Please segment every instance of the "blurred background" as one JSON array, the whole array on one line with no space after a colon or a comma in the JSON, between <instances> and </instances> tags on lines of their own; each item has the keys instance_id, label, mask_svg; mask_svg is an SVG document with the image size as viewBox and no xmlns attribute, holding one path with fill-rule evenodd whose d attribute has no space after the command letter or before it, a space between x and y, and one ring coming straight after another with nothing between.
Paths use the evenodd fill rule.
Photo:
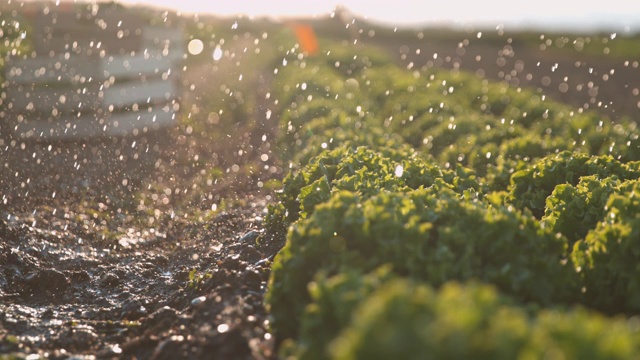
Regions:
<instances>
[{"instance_id":1,"label":"blurred background","mask_svg":"<svg viewBox=\"0 0 640 360\"><path fill-rule=\"evenodd\" d=\"M509 29L534 29L587 31L602 30L637 32L640 26L640 2L622 0L600 1L593 0L583 1L565 1L541 0L534 3L499 0L488 0L475 2L462 0L446 1L431 1L409 0L387 1L344 0L339 2L321 1L301 1L282 0L270 1L206 2L195 0L178 1L168 0L147 1L135 0L121 0L122 3L151 5L193 13L214 13L220 15L232 15L243 14L255 17L285 17L316 16L328 14L337 6L341 6L360 16L377 23L402 27L413 26L438 25L492 27L503 26Z\"/></svg>"}]
</instances>

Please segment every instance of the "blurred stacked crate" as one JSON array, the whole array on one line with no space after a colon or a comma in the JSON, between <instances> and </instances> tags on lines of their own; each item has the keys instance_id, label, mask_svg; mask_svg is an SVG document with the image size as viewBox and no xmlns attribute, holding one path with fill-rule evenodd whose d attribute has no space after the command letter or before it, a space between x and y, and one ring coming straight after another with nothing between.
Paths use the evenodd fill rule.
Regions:
<instances>
[{"instance_id":1,"label":"blurred stacked crate","mask_svg":"<svg viewBox=\"0 0 640 360\"><path fill-rule=\"evenodd\" d=\"M161 21L159 25L150 25L150 21L137 13L113 4L105 5L92 4L86 5L67 4L66 6L46 7L27 14L32 23L34 52L32 58L11 60L5 68L5 76L8 82L6 101L14 132L21 138L67 138L74 139L98 136L136 135L171 125L176 122L176 113L179 109L180 63L184 55L183 30L174 23L170 27Z\"/></svg>"}]
</instances>

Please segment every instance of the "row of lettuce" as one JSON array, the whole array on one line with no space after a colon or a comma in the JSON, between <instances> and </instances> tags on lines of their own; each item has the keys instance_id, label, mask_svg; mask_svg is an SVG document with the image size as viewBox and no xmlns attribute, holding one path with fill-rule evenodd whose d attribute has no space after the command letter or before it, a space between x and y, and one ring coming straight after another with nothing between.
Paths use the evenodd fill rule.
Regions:
<instances>
[{"instance_id":1,"label":"row of lettuce","mask_svg":"<svg viewBox=\"0 0 640 360\"><path fill-rule=\"evenodd\" d=\"M311 58L291 54L278 69L272 89L279 106L281 152L293 168L284 181L278 204L269 207L268 230L286 237L286 244L274 261L267 302L282 355L309 359L468 358L507 358L620 359L640 357L640 241L640 133L629 119L614 123L593 113L581 113L526 89L515 89L458 71L430 69L406 70L373 49L323 44L323 54Z\"/></svg>"}]
</instances>

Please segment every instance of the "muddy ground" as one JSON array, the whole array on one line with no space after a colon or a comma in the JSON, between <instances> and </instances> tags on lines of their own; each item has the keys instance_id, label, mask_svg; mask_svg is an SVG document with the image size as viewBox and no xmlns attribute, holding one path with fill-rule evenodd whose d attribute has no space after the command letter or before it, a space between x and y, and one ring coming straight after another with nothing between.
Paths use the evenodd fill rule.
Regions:
<instances>
[{"instance_id":1,"label":"muddy ground","mask_svg":"<svg viewBox=\"0 0 640 360\"><path fill-rule=\"evenodd\" d=\"M12 138L6 122L0 126L0 356L20 358L33 354L51 358L143 358L264 359L273 357L275 340L269 332L268 317L263 304L271 260L283 244L282 237L265 233L263 222L267 204L274 201L274 192L285 173L274 148L277 117L264 115L274 105L267 102L271 69L255 68L252 61L243 62L243 54L255 54L256 39L242 35L227 45L228 56L218 62L189 63L185 74L181 122L173 128L144 136L67 142L34 142ZM511 82L513 86L532 86L578 108L595 108L607 114L637 116L633 87L637 69L617 59L585 59L579 54L572 56L521 48L514 45L473 43L461 50L457 43L437 43L418 39L370 41L392 53L403 67L435 66L456 67L473 71L479 76ZM216 104L224 104L227 113L217 113Z\"/></svg>"},{"instance_id":2,"label":"muddy ground","mask_svg":"<svg viewBox=\"0 0 640 360\"><path fill-rule=\"evenodd\" d=\"M243 51L253 40L241 36L230 49L227 57L217 62L188 63L184 74L181 122L173 128L140 136L109 139L88 139L74 142L30 141L13 138L6 122L0 125L0 318L0 357L17 358L34 355L51 358L109 358L170 359L185 358L256 359L272 357L274 339L270 334L263 302L271 261L282 245L282 237L275 238L264 232L263 223L267 203L273 201L273 190L267 185L283 175L270 147L272 123L254 118L265 113L244 103L263 105L268 80L259 72L245 76L245 83L238 83ZM229 102L243 118L208 112L217 105L229 110ZM249 88L253 91L243 97L236 94ZM232 88L236 96L227 96L225 89Z\"/></svg>"}]
</instances>

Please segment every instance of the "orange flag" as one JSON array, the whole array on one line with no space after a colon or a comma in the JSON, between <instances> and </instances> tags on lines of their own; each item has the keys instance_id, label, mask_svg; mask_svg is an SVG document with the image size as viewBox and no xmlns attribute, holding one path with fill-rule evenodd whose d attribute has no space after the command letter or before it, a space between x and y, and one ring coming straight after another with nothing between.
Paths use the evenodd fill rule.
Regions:
<instances>
[{"instance_id":1,"label":"orange flag","mask_svg":"<svg viewBox=\"0 0 640 360\"><path fill-rule=\"evenodd\" d=\"M294 32L303 51L309 55L314 55L318 53L319 49L317 38L312 26L304 24L299 24L295 23L290 25L294 31Z\"/></svg>"}]
</instances>

